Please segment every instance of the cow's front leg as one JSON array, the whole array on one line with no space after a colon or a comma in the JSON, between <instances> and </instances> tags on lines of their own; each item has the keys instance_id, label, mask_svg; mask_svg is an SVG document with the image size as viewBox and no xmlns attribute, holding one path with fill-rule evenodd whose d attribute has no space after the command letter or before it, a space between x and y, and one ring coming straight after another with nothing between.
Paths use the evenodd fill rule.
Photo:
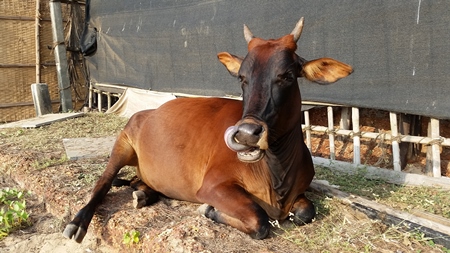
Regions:
<instances>
[{"instance_id":1,"label":"cow's front leg","mask_svg":"<svg viewBox=\"0 0 450 253\"><path fill-rule=\"evenodd\" d=\"M110 189L113 181L122 167L126 165L136 166L136 155L131 145L129 145L127 135L122 131L114 145L113 149L111 153L111 157L102 175L97 182L92 192L91 200L76 214L74 218L66 227L63 234L66 238L74 238L75 242L81 243L86 234L89 225L92 219L96 209L100 204Z\"/></svg>"},{"instance_id":2,"label":"cow's front leg","mask_svg":"<svg viewBox=\"0 0 450 253\"><path fill-rule=\"evenodd\" d=\"M212 187L202 187L197 194L197 196L203 203L208 203L200 208L200 212L209 218L217 222L229 225L239 230L248 234L255 239L264 239L268 235L270 228L268 215L262 207L257 204L243 188L237 185L226 183Z\"/></svg>"},{"instance_id":3,"label":"cow's front leg","mask_svg":"<svg viewBox=\"0 0 450 253\"><path fill-rule=\"evenodd\" d=\"M92 196L89 202L78 212L74 218L66 227L63 233L65 237L70 239L73 237L76 242L81 243L87 232L88 227L92 219L94 214L97 207L102 201L104 197L107 193L111 187L112 181L115 175L112 176L104 173L101 178L97 182L94 188Z\"/></svg>"},{"instance_id":4,"label":"cow's front leg","mask_svg":"<svg viewBox=\"0 0 450 253\"><path fill-rule=\"evenodd\" d=\"M292 210L293 216L291 216L292 221L297 225L303 225L312 222L312 221L315 216L316 212L314 204L304 195L306 194L303 194L299 195L293 206Z\"/></svg>"}]
</instances>

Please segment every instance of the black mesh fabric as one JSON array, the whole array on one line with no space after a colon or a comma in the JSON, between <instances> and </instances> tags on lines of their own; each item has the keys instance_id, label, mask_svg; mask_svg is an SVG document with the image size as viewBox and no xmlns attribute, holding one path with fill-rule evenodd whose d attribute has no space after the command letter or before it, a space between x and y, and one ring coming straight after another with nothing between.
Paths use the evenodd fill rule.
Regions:
<instances>
[{"instance_id":1,"label":"black mesh fabric","mask_svg":"<svg viewBox=\"0 0 450 253\"><path fill-rule=\"evenodd\" d=\"M210 1L204 0L153 1L119 0L91 0L89 27L97 30L97 51L87 59L92 82L117 84L159 91L218 96L240 94L239 84L226 70L217 59L216 54L223 51L242 56L246 54L246 43L243 36L243 23L247 24L255 36L263 38L278 38L290 32L301 16L305 17L305 26L298 44L298 54L308 60L324 57L330 57L352 65L355 71L351 76L332 85L323 86L305 81L300 81L303 100L334 103L345 105L430 116L438 118L450 118L450 83L449 67L450 54L450 4L446 1L342 1L312 0L308 1L292 0L269 1L243 0Z\"/></svg>"}]
</instances>

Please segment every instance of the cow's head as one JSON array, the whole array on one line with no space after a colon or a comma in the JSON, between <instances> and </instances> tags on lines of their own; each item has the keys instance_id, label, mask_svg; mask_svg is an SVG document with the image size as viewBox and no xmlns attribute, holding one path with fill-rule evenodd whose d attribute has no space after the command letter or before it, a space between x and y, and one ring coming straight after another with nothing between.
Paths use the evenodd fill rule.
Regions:
<instances>
[{"instance_id":1,"label":"cow's head","mask_svg":"<svg viewBox=\"0 0 450 253\"><path fill-rule=\"evenodd\" d=\"M253 36L248 27L244 25L244 36L248 44L248 55L244 58L232 55L226 52L219 53L218 58L226 67L230 74L238 78L241 84L243 92L243 117L236 125L228 128L224 136L228 147L238 153L238 157L241 161L250 162L259 161L264 155L264 150L269 149L274 142L291 131L301 123L301 98L297 78L304 77L311 81L322 84L332 83L352 73L352 68L348 65L330 58L324 58L308 61L298 56L295 52L297 47L296 43L301 34L303 26L303 17L291 33L275 40L264 40Z\"/></svg>"}]
</instances>

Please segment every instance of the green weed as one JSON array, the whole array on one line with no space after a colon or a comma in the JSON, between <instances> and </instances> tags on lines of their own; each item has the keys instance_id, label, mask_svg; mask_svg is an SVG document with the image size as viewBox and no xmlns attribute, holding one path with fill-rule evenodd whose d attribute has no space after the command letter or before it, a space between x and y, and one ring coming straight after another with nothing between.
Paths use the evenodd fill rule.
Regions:
<instances>
[{"instance_id":1,"label":"green weed","mask_svg":"<svg viewBox=\"0 0 450 253\"><path fill-rule=\"evenodd\" d=\"M135 230L130 231L132 232L126 232L123 237L123 241L122 243L127 245L130 246L134 244L135 244L139 243L140 239L139 240L140 234L140 232Z\"/></svg>"},{"instance_id":2,"label":"green weed","mask_svg":"<svg viewBox=\"0 0 450 253\"><path fill-rule=\"evenodd\" d=\"M0 207L1 205L0 213L0 239L4 238L11 232L15 229L22 227L24 225L29 223L29 215L26 211L26 202L24 198L25 194L24 192L19 190L6 188L0 191Z\"/></svg>"}]
</instances>

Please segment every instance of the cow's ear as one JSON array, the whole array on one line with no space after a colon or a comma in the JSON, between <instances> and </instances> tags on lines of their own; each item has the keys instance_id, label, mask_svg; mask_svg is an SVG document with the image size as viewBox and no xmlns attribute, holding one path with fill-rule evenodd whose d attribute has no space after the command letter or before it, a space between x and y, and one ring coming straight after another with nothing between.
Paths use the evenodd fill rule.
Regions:
<instances>
[{"instance_id":1,"label":"cow's ear","mask_svg":"<svg viewBox=\"0 0 450 253\"><path fill-rule=\"evenodd\" d=\"M353 70L351 66L333 59L329 58L320 58L315 60L304 62L303 63L301 75L311 81L321 84L327 84L332 83L351 74Z\"/></svg>"},{"instance_id":2,"label":"cow's ear","mask_svg":"<svg viewBox=\"0 0 450 253\"><path fill-rule=\"evenodd\" d=\"M240 68L241 64L243 60L242 58L234 55L232 55L226 52L222 52L217 54L217 56L219 60L227 69L231 75L236 77L238 76L238 72Z\"/></svg>"}]
</instances>

